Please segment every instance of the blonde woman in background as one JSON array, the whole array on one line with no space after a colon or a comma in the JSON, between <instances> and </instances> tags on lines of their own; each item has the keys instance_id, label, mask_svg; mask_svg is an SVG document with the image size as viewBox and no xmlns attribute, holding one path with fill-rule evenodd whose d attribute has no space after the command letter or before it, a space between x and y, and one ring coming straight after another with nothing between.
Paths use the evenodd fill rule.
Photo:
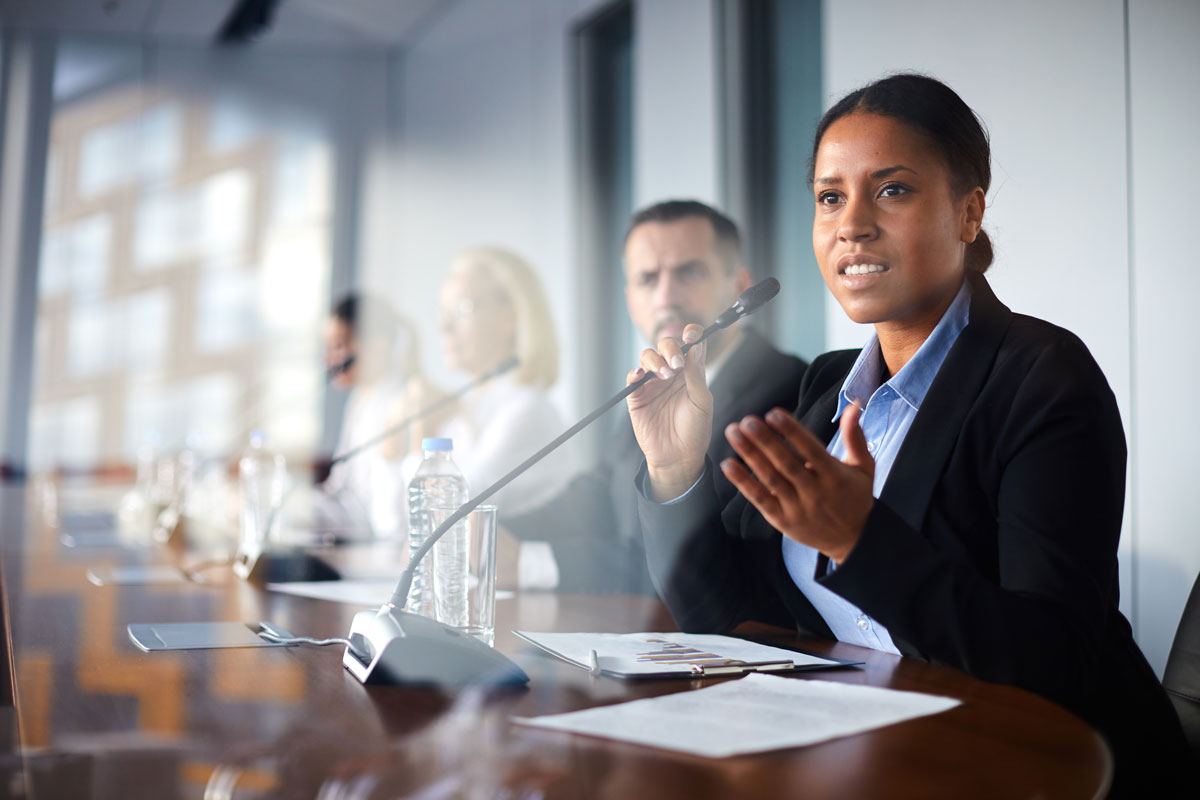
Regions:
<instances>
[{"instance_id":1,"label":"blonde woman in background","mask_svg":"<svg viewBox=\"0 0 1200 800\"><path fill-rule=\"evenodd\" d=\"M498 247L478 247L464 251L453 260L440 295L438 324L446 365L476 379L514 355L518 360L517 368L480 386L460 401L457 414L441 427L442 434L454 439L454 456L474 492L484 489L564 429L560 416L545 394L558 375L558 347L552 317L541 283L531 267L514 253ZM563 485L562 467L551 457L534 467L497 494L493 501L507 513L539 504Z\"/></svg>"},{"instance_id":2,"label":"blonde woman in background","mask_svg":"<svg viewBox=\"0 0 1200 800\"><path fill-rule=\"evenodd\" d=\"M562 419L546 393L558 376L558 345L552 317L540 280L527 262L504 248L489 246L472 248L460 253L452 262L440 294L438 324L446 366L477 379L513 355L519 360L515 369L485 383L462 398L453 416L438 428L438 435L453 438L454 459L466 477L473 495L486 488L562 431ZM556 451L501 490L491 499L506 515L538 506L565 486L569 463L564 451ZM558 580L549 546L541 542L527 542L521 543L517 569L521 586L550 589Z\"/></svg>"}]
</instances>

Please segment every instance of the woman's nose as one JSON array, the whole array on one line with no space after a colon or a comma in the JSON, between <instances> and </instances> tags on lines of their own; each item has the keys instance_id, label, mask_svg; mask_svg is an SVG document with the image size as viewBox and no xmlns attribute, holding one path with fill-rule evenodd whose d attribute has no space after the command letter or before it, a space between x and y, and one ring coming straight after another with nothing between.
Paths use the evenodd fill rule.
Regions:
<instances>
[{"instance_id":1,"label":"woman's nose","mask_svg":"<svg viewBox=\"0 0 1200 800\"><path fill-rule=\"evenodd\" d=\"M877 237L878 231L874 214L874 206L870 202L862 200L848 200L842 214L838 230L838 238L846 242L860 241L868 241Z\"/></svg>"}]
</instances>

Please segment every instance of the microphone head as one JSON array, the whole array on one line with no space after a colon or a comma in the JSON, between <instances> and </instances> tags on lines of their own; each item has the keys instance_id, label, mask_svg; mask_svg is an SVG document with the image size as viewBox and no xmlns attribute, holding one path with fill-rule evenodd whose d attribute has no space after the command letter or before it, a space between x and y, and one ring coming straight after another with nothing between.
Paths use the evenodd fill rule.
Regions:
<instances>
[{"instance_id":1,"label":"microphone head","mask_svg":"<svg viewBox=\"0 0 1200 800\"><path fill-rule=\"evenodd\" d=\"M777 295L780 289L780 284L776 278L770 277L752 286L743 292L734 302L729 309L721 314L714 323L721 328L727 327L734 322L754 312Z\"/></svg>"},{"instance_id":2,"label":"microphone head","mask_svg":"<svg viewBox=\"0 0 1200 800\"><path fill-rule=\"evenodd\" d=\"M741 307L739 316L747 316L775 297L780 290L779 281L773 277L769 277L751 287L740 295L735 305Z\"/></svg>"}]
</instances>

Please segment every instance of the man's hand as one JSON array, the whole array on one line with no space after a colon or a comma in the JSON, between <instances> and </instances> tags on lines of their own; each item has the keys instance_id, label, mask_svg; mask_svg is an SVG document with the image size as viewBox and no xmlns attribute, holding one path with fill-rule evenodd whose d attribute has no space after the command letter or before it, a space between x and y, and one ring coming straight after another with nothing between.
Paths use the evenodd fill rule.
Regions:
<instances>
[{"instance_id":1,"label":"man's hand","mask_svg":"<svg viewBox=\"0 0 1200 800\"><path fill-rule=\"evenodd\" d=\"M856 403L844 410L839 426L846 451L845 461L838 460L790 414L778 407L768 413L765 420L750 416L725 428L726 437L745 464L730 458L720 463L724 474L776 529L795 541L811 546L841 564L857 542L875 501L872 493L875 465L859 423L862 411Z\"/></svg>"},{"instance_id":2,"label":"man's hand","mask_svg":"<svg viewBox=\"0 0 1200 800\"><path fill-rule=\"evenodd\" d=\"M663 338L658 345L658 350L643 350L639 367L628 374L627 385L635 382L651 371L658 376L630 395L627 401L636 438L647 461L649 477L654 499L661 502L677 497L691 487L700 476L711 437L713 399L707 386L704 368L705 344L700 343L683 356L681 342L672 338ZM684 328L683 339L688 342L697 340L702 332L701 326L693 324Z\"/></svg>"}]
</instances>

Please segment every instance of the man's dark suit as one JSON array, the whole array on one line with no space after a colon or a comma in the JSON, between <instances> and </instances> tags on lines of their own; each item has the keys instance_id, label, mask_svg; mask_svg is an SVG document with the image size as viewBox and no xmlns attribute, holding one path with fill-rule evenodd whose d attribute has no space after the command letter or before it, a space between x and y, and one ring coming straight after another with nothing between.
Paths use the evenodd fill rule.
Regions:
<instances>
[{"instance_id":1,"label":"man's dark suit","mask_svg":"<svg viewBox=\"0 0 1200 800\"><path fill-rule=\"evenodd\" d=\"M1166 772L1164 756L1182 753L1179 722L1118 609L1117 558L1124 494L1126 447L1115 399L1100 369L1077 336L1042 321L1015 314L997 300L983 276L973 276L970 319L935 378L853 551L835 571L825 574L823 558L817 579L885 625L903 655L955 666L985 680L1020 686L1059 702L1088 720L1108 738L1116 754L1118 787ZM711 488L699 487L682 502L666 507L640 497L640 512L652 577L680 627L689 631L724 631L749 618L784 624L815 636L832 637L827 625L795 585L782 562L781 537L741 495L727 505ZM844 351L821 355L807 371L796 416L823 442L832 439L837 396L858 352Z\"/></svg>"},{"instance_id":2,"label":"man's dark suit","mask_svg":"<svg viewBox=\"0 0 1200 800\"><path fill-rule=\"evenodd\" d=\"M632 480L643 459L635 438L625 405L613 436L606 440L606 452L600 465L578 477L542 508L501 521L517 538L550 542L560 574L559 591L574 592L654 593L645 562L637 516L637 493ZM806 364L799 359L779 352L752 328L745 328L735 350L729 354L710 387L714 397L714 434L708 453L715 459L727 458L733 451L720 431L725 424L751 413L760 414L777 405L791 408L795 404ZM722 476L715 486L719 496L728 502L737 492Z\"/></svg>"}]
</instances>

